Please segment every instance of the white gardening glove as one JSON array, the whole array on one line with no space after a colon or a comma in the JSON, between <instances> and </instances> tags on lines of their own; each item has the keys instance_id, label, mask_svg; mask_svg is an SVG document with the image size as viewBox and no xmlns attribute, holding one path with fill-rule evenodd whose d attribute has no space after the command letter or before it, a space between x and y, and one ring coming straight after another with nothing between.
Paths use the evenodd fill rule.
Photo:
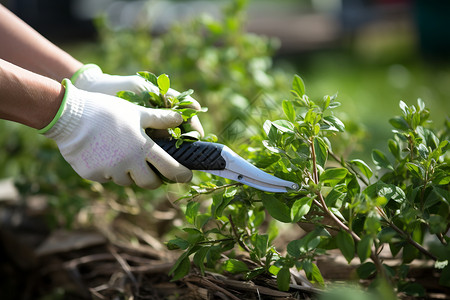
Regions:
<instances>
[{"instance_id":1,"label":"white gardening glove","mask_svg":"<svg viewBox=\"0 0 450 300\"><path fill-rule=\"evenodd\" d=\"M65 159L81 177L94 181L103 182L111 180L120 185L129 185L134 182L142 188L154 189L161 185L161 180L148 164L149 163L168 179L178 182L189 182L192 177L192 172L174 159L145 134L145 128L164 129L178 126L182 121L181 115L169 110L145 108L119 98L99 93L94 93L81 90L72 85L66 78L63 83L66 89L64 99L60 109L52 122L39 132L56 141L61 153Z\"/></svg>"},{"instance_id":2,"label":"white gardening glove","mask_svg":"<svg viewBox=\"0 0 450 300\"><path fill-rule=\"evenodd\" d=\"M150 91L159 94L159 88L148 82L143 78L137 75L122 76L106 74L102 72L101 68L94 64L87 64L81 68L72 76L71 81L77 88L92 92L97 92L115 96L120 91L131 91L136 93L140 93L144 91ZM197 116L194 116L189 122L193 130L198 131L203 138L204 135L204 130ZM185 98L193 103L188 107L198 110L202 109L200 105L196 100L189 96ZM169 89L166 95L174 97L180 94L177 90Z\"/></svg>"}]
</instances>

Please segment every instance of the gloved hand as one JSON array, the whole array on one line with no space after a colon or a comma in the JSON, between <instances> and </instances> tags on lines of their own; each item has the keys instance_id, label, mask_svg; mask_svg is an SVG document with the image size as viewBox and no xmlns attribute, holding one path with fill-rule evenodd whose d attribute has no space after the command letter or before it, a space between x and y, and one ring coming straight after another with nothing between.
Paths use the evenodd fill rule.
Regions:
<instances>
[{"instance_id":1,"label":"gloved hand","mask_svg":"<svg viewBox=\"0 0 450 300\"><path fill-rule=\"evenodd\" d=\"M159 88L137 75L123 76L106 74L102 72L101 68L94 64L87 64L81 68L72 76L71 81L77 88L92 92L97 92L115 96L120 91L131 91L136 93L140 93L143 91L149 91L159 94ZM189 122L193 130L198 131L203 138L204 135L204 130L197 116L194 116ZM189 107L198 110L202 109L200 105L196 100L189 96L185 99L194 102ZM176 96L180 94L178 91L171 89L167 93L168 96Z\"/></svg>"},{"instance_id":2,"label":"gloved hand","mask_svg":"<svg viewBox=\"0 0 450 300\"><path fill-rule=\"evenodd\" d=\"M178 126L182 121L181 115L169 110L145 108L131 103L122 99L99 93L94 93L81 90L72 85L66 78L63 83L66 89L64 99L58 112L52 122L39 132L56 141L61 153L65 159L81 177L94 181L103 182L111 180L120 185L130 185L134 181L139 187L153 189L161 185L161 180L150 167L147 162L157 169L161 174L171 180L178 182L189 182L192 177L192 172L180 164L150 139L145 133L145 128L163 129Z\"/></svg>"}]
</instances>

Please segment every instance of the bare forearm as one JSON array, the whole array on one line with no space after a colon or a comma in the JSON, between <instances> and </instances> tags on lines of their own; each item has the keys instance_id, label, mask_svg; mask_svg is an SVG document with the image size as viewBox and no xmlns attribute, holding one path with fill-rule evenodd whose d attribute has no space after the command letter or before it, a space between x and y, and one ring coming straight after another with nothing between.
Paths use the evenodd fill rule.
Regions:
<instances>
[{"instance_id":1,"label":"bare forearm","mask_svg":"<svg viewBox=\"0 0 450 300\"><path fill-rule=\"evenodd\" d=\"M23 68L53 79L59 82L65 78L70 78L83 64L45 38L9 11L4 6L0 5L0 38L2 45L0 48L0 58L10 62Z\"/></svg>"},{"instance_id":2,"label":"bare forearm","mask_svg":"<svg viewBox=\"0 0 450 300\"><path fill-rule=\"evenodd\" d=\"M0 119L10 120L16 122L38 129L42 128L49 124L57 112L61 104L64 94L64 89L60 83L51 79L29 71L0 59Z\"/></svg>"}]
</instances>

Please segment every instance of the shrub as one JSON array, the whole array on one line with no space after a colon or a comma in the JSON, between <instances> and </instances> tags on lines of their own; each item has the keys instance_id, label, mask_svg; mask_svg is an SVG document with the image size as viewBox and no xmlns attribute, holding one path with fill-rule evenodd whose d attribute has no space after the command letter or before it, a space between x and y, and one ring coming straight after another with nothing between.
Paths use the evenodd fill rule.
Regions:
<instances>
[{"instance_id":1,"label":"shrub","mask_svg":"<svg viewBox=\"0 0 450 300\"><path fill-rule=\"evenodd\" d=\"M449 122L439 131L432 129L428 111L422 99L410 107L400 100L401 116L392 117L393 137L387 141L390 150L388 155L376 149L371 152L375 170L361 159L347 160L334 152L329 137L345 133L345 125L334 113L340 105L335 96L326 96L318 100L311 99L306 95L303 80L295 75L292 86L292 98L283 101L279 108L285 113L285 118L272 121L267 120L262 126L265 135L256 136L251 147L243 154L258 166L281 178L298 183L303 188L283 194L266 193L218 178L205 179L186 196L185 217L190 226L183 228L184 233L168 242L169 249L180 249L184 251L171 271L174 279L182 278L190 271L190 257L202 273L209 268L218 271L244 274L247 280L262 274L276 276L279 290L289 290L290 268L303 270L311 282L324 286L324 279L314 260L320 255L326 254L330 249L339 249L348 262L359 258L358 276L362 279L373 279L373 286L387 286L384 281L396 288L395 291L424 297L425 291L419 284L407 280L409 264L415 259L432 260L440 273L440 285L450 286L450 267L448 263L450 250L449 237L445 236L449 229L449 190L450 174L448 148ZM271 218L278 222L296 224L307 231L303 237L289 242L284 249L276 249L272 243L276 235L276 225L264 226ZM393 257L401 255L401 263L394 267L383 263L379 252L388 246ZM235 256L238 249L246 251L252 263L244 263Z\"/></svg>"}]
</instances>

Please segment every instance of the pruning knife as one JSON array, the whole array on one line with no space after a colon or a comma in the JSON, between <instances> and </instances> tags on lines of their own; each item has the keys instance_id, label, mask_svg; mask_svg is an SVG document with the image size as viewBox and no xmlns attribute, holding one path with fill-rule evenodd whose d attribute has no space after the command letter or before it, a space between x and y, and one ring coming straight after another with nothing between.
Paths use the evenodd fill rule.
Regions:
<instances>
[{"instance_id":1,"label":"pruning knife","mask_svg":"<svg viewBox=\"0 0 450 300\"><path fill-rule=\"evenodd\" d=\"M197 170L210 173L218 176L236 181L257 189L268 192L281 193L299 189L299 185L293 182L286 181L264 172L248 162L223 144L199 141L189 142L184 141L179 147L176 147L176 141L167 139L155 139L154 141L171 156L181 164L192 170Z\"/></svg>"}]
</instances>

